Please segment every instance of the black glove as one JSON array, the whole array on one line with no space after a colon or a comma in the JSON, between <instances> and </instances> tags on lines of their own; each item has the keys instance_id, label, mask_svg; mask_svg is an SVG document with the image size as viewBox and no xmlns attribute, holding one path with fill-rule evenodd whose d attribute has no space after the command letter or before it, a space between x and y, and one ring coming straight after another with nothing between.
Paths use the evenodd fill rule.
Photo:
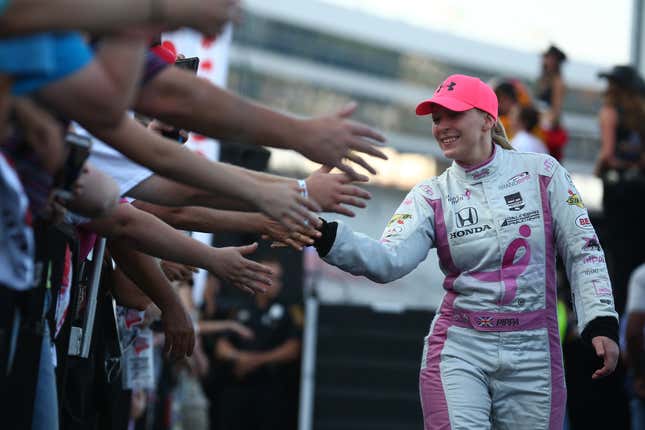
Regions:
<instances>
[{"instance_id":1,"label":"black glove","mask_svg":"<svg viewBox=\"0 0 645 430\"><path fill-rule=\"evenodd\" d=\"M337 222L328 222L321 217L322 224L319 228L319 230L322 234L319 238L315 239L313 245L316 249L320 257L325 257L329 252L334 243L336 236L338 226Z\"/></svg>"}]
</instances>

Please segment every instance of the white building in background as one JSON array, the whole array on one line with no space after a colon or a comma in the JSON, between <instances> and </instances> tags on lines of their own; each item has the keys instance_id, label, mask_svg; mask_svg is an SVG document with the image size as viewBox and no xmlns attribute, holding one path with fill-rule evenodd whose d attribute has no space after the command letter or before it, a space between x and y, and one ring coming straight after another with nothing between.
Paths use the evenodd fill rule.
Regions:
<instances>
[{"instance_id":1,"label":"white building in background","mask_svg":"<svg viewBox=\"0 0 645 430\"><path fill-rule=\"evenodd\" d=\"M414 108L418 101L430 95L443 77L453 73L467 73L489 79L495 77L512 77L520 79L531 89L540 69L540 53L530 54L464 39L352 11L314 0L282 0L271 2L260 0L245 0L247 14L242 24L235 30L230 58L231 64L229 86L232 90L271 106L305 115L329 113L353 99L361 103L355 118L381 129L389 139L391 159L388 163L375 163L380 173L369 187L374 197L367 209L357 211L357 218L345 220L353 227L373 237L379 237L384 225L412 185L426 177L440 173L447 165L431 135L430 120L415 117ZM371 304L378 307L399 308L435 308L441 293L442 276L437 266L436 253L432 252L427 261L411 274L389 286L376 288L367 280L350 276L322 263L314 256L305 260L322 299L331 302ZM564 71L568 91L564 109L564 121L571 137L566 154L566 163L590 209L600 209L601 185L590 175L599 146L599 132L595 115L600 105L600 82L596 77L599 67L584 63L568 62ZM316 166L296 154L285 151L272 151L270 169L285 174L304 177Z\"/></svg>"}]
</instances>

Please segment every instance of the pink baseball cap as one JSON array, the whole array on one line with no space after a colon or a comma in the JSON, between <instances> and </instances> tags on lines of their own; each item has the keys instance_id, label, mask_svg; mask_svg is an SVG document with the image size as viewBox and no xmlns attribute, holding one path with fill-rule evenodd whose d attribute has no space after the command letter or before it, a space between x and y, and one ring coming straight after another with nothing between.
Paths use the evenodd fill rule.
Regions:
<instances>
[{"instance_id":1,"label":"pink baseball cap","mask_svg":"<svg viewBox=\"0 0 645 430\"><path fill-rule=\"evenodd\" d=\"M450 75L435 91L434 95L429 99L422 102L416 107L416 114L421 116L433 113L434 106L438 105L453 111L460 112L468 110L473 108L477 108L489 114L496 120L498 116L498 102L497 97L492 88L478 78L465 75L457 75Z\"/></svg>"}]
</instances>

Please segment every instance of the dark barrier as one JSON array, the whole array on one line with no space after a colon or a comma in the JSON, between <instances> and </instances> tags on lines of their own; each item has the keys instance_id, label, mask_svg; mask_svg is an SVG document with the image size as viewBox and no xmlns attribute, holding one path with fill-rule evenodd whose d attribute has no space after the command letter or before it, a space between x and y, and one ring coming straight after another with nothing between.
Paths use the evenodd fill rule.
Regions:
<instances>
[{"instance_id":1,"label":"dark barrier","mask_svg":"<svg viewBox=\"0 0 645 430\"><path fill-rule=\"evenodd\" d=\"M422 429L423 423L418 388L418 377L424 337L427 333L433 314L429 311L410 310L399 313L378 312L368 307L320 305L319 309L316 363L316 373L313 429L318 430L393 430Z\"/></svg>"}]
</instances>

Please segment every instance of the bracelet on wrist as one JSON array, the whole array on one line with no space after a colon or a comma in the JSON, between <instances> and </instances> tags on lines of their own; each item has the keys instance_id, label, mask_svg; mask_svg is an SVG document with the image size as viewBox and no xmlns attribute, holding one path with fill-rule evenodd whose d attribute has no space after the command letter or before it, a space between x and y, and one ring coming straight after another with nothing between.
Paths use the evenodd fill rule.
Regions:
<instances>
[{"instance_id":1,"label":"bracelet on wrist","mask_svg":"<svg viewBox=\"0 0 645 430\"><path fill-rule=\"evenodd\" d=\"M298 180L297 181L298 187L300 191L302 197L307 198L308 198L308 192L306 182L306 180L300 179Z\"/></svg>"},{"instance_id":2,"label":"bracelet on wrist","mask_svg":"<svg viewBox=\"0 0 645 430\"><path fill-rule=\"evenodd\" d=\"M297 181L298 187L300 191L301 196L306 199L308 198L308 192L306 182L306 180L300 179L298 180ZM305 225L309 224L307 220L305 220Z\"/></svg>"}]
</instances>

